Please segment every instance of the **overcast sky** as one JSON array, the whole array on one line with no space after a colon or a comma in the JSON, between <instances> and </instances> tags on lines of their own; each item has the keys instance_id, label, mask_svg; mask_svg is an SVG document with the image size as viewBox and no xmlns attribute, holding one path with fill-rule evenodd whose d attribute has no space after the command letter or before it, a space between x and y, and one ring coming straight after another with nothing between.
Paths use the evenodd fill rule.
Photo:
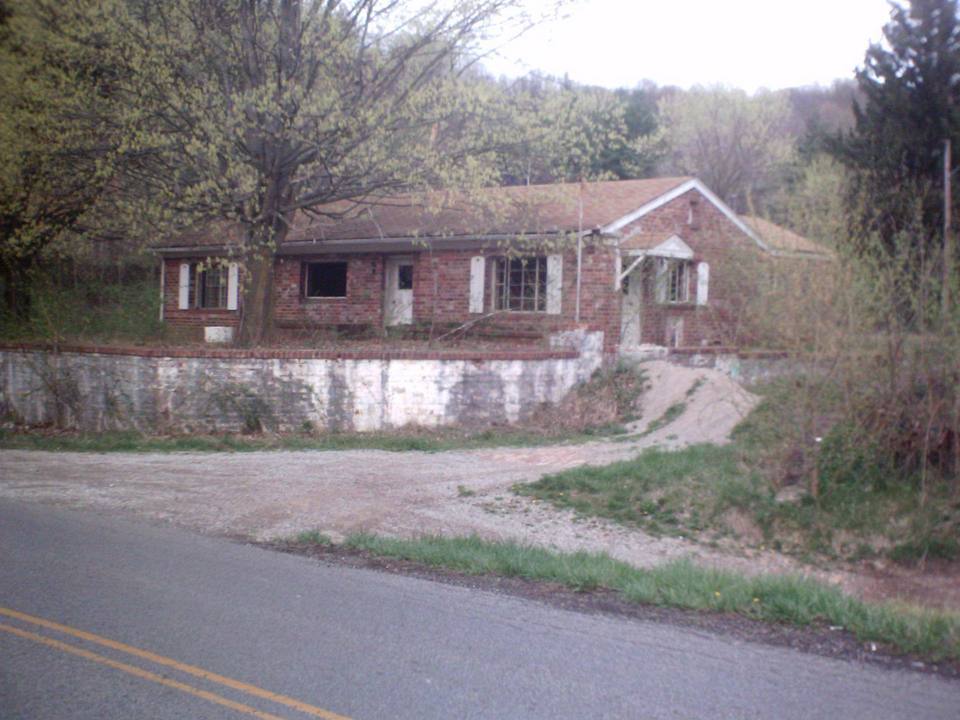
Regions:
<instances>
[{"instance_id":1,"label":"overcast sky","mask_svg":"<svg viewBox=\"0 0 960 720\"><path fill-rule=\"evenodd\" d=\"M851 77L855 68L862 63L868 44L881 38L881 29L890 16L887 0L577 0L567 12L568 17L539 27L503 48L483 64L496 75L518 76L534 70L557 76L568 74L573 81L610 87L632 87L645 78L660 84L681 86L722 84L754 91L760 88L775 89L814 84L829 85L834 79ZM549 0L531 0L532 5Z\"/></svg>"}]
</instances>

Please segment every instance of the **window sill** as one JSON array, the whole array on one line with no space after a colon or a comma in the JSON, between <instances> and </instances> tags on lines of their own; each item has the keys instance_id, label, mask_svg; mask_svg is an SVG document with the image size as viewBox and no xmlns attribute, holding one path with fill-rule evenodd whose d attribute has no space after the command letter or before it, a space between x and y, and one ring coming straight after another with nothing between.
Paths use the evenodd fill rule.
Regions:
<instances>
[{"instance_id":1,"label":"window sill","mask_svg":"<svg viewBox=\"0 0 960 720\"><path fill-rule=\"evenodd\" d=\"M346 296L310 296L301 298L302 301L308 303L312 303L328 301L343 301L349 298Z\"/></svg>"}]
</instances>

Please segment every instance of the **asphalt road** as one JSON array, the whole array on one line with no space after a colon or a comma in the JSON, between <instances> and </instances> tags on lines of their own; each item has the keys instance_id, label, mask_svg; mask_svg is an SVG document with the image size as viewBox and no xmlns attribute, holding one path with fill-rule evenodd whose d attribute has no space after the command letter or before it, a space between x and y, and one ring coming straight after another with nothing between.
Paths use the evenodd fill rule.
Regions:
<instances>
[{"instance_id":1,"label":"asphalt road","mask_svg":"<svg viewBox=\"0 0 960 720\"><path fill-rule=\"evenodd\" d=\"M377 572L339 567L161 527L130 523L112 517L0 501L0 717L40 719L187 718L566 718L911 718L960 718L960 684L933 676L880 669L635 620L577 614L512 597Z\"/></svg>"}]
</instances>

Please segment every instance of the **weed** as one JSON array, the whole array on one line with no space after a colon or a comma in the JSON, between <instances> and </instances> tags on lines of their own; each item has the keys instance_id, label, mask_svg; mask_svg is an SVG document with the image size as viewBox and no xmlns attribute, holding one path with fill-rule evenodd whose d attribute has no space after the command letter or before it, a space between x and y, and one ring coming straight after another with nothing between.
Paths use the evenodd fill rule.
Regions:
<instances>
[{"instance_id":1,"label":"weed","mask_svg":"<svg viewBox=\"0 0 960 720\"><path fill-rule=\"evenodd\" d=\"M668 425L682 415L686 410L687 406L685 402L680 402L672 405L659 417L650 422L645 430L641 433L640 437L645 437Z\"/></svg>"},{"instance_id":2,"label":"weed","mask_svg":"<svg viewBox=\"0 0 960 720\"><path fill-rule=\"evenodd\" d=\"M457 486L458 496L461 497L472 497L476 495L476 491L471 490L462 484Z\"/></svg>"},{"instance_id":3,"label":"weed","mask_svg":"<svg viewBox=\"0 0 960 720\"><path fill-rule=\"evenodd\" d=\"M318 530L310 530L308 531L304 531L295 536L294 541L301 544L309 544L314 545L329 546L333 544L332 538Z\"/></svg>"}]
</instances>

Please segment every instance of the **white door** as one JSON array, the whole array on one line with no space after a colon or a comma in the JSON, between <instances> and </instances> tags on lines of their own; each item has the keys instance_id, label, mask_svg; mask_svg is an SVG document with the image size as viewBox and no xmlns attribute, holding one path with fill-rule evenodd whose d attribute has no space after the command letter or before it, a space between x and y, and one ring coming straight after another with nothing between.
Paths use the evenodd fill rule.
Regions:
<instances>
[{"instance_id":1,"label":"white door","mask_svg":"<svg viewBox=\"0 0 960 720\"><path fill-rule=\"evenodd\" d=\"M637 347L641 342L642 279L642 263L623 279L623 290L621 304L621 347Z\"/></svg>"},{"instance_id":2,"label":"white door","mask_svg":"<svg viewBox=\"0 0 960 720\"><path fill-rule=\"evenodd\" d=\"M413 259L408 257L391 257L386 259L385 268L386 276L385 299L385 321L388 326L407 324L413 323Z\"/></svg>"}]
</instances>

